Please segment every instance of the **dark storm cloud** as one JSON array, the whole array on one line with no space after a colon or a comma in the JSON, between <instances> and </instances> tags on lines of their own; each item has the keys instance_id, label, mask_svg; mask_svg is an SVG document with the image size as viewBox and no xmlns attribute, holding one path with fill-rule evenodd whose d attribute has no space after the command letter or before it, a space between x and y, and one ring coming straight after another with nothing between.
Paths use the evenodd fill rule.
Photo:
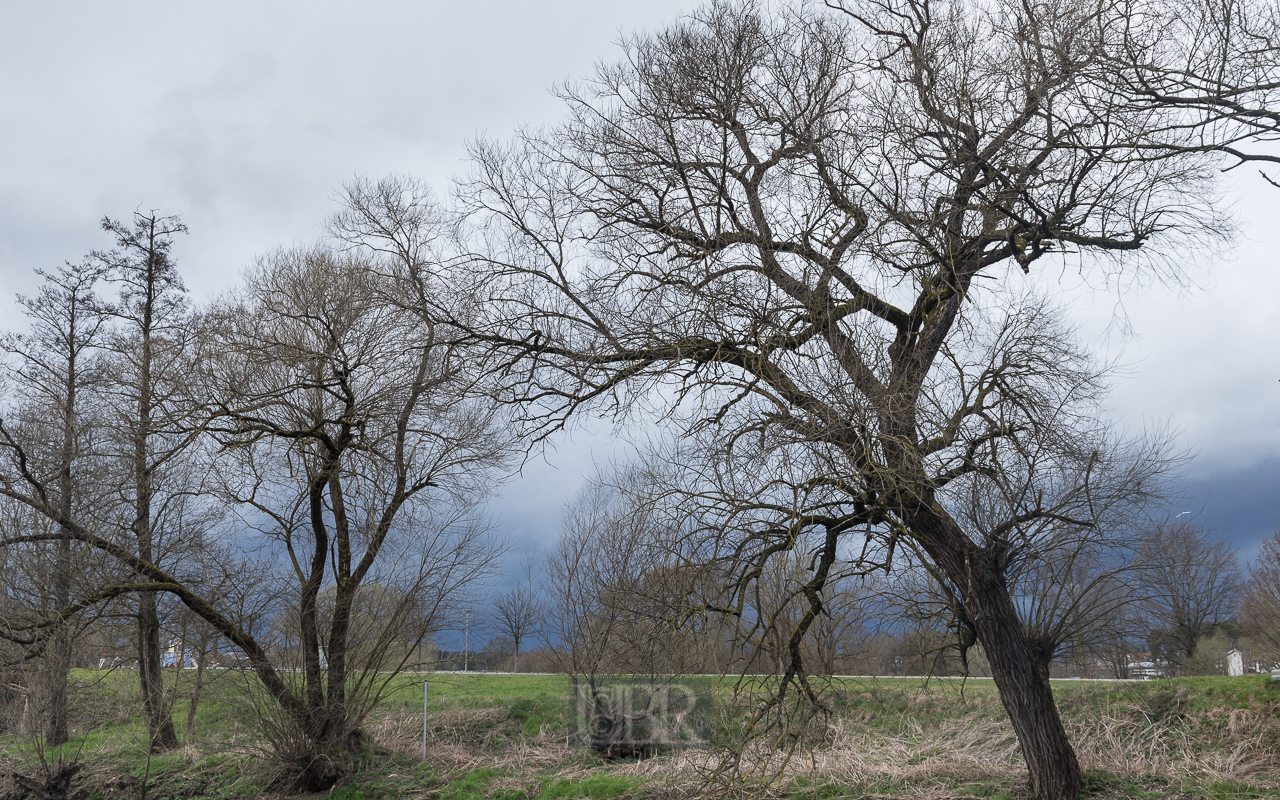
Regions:
<instances>
[{"instance_id":1,"label":"dark storm cloud","mask_svg":"<svg viewBox=\"0 0 1280 800\"><path fill-rule=\"evenodd\" d=\"M1207 475L1188 481L1186 487L1188 498L1184 506L1193 512L1199 524L1230 539L1240 551L1242 561L1254 557L1260 543L1280 526L1280 457L1272 457L1240 468Z\"/></svg>"}]
</instances>

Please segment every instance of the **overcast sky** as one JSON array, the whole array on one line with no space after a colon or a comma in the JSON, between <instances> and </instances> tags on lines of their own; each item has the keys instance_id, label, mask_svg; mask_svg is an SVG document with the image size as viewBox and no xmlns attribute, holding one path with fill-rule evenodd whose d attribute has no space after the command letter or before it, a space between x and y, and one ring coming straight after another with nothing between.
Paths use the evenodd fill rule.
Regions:
<instances>
[{"instance_id":1,"label":"overcast sky","mask_svg":"<svg viewBox=\"0 0 1280 800\"><path fill-rule=\"evenodd\" d=\"M197 302L228 288L257 253L318 236L337 184L356 175L413 174L444 188L451 176L466 172L464 142L480 133L503 138L520 125L550 123L561 117L561 106L546 90L558 81L587 74L597 60L614 58L619 33L658 29L692 4L683 2L448 2L275 3L258 1L197 4L102 2L4 3L0 12L0 329L15 326L13 294L34 289L33 267L52 267L109 244L96 225L101 216L127 217L136 206L181 215L192 231L175 245L182 272ZM1112 412L1131 429L1167 424L1180 431L1180 444L1197 454L1187 470L1188 506L1248 553L1280 520L1280 225L1280 194L1247 170L1227 178L1243 236L1228 258L1201 265L1199 288L1131 290L1121 297L1083 287L1071 275L1039 274L1037 280L1062 281L1087 338L1127 367L1112 396ZM505 531L525 546L553 539L562 505L582 484L584 473L619 453L603 426L562 441L550 464L532 463L493 506ZM1136 335L1119 338L1114 322L1120 302Z\"/></svg>"}]
</instances>

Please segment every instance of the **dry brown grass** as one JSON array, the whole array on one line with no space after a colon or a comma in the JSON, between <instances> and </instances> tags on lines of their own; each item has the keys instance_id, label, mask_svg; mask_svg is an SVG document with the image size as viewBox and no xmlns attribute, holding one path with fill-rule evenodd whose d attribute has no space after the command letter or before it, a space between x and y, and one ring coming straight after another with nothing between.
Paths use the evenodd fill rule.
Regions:
<instances>
[{"instance_id":1,"label":"dry brown grass","mask_svg":"<svg viewBox=\"0 0 1280 800\"><path fill-rule=\"evenodd\" d=\"M745 748L736 764L739 777L750 783L765 777L782 784L794 779L851 786L891 785L927 795L961 783L982 780L1015 781L1023 776L1016 741L1006 724L959 721L949 722L930 730L917 727L901 735L887 734L884 730L838 722L831 726L827 742L820 746L786 751L758 744ZM681 775L689 779L707 778L721 765L718 754L703 752L686 752L671 757L641 762L617 769L618 773L647 778Z\"/></svg>"},{"instance_id":2,"label":"dry brown grass","mask_svg":"<svg viewBox=\"0 0 1280 800\"><path fill-rule=\"evenodd\" d=\"M956 797L956 788L968 784L996 785L1025 792L1025 767L1009 723L988 713L946 719L931 725L904 714L888 725L874 724L867 713L855 713L830 724L823 744L788 752L757 742L737 754L736 773L753 795L778 794L795 782L869 788L864 797L877 797L875 789L892 786L893 795L932 798ZM1217 707L1206 710L1186 710L1187 703L1175 702L1155 716L1145 703L1132 703L1084 710L1066 718L1068 728L1084 770L1163 786L1202 787L1218 783L1245 784L1256 791L1280 793L1280 756L1272 743L1280 740L1280 703L1246 708ZM612 766L612 773L646 779L661 793L699 792L710 775L724 776L722 754L704 751L688 751L654 759ZM980 700L964 702L972 710L988 705ZM1186 796L1215 796L1190 787Z\"/></svg>"},{"instance_id":3,"label":"dry brown grass","mask_svg":"<svg viewBox=\"0 0 1280 800\"><path fill-rule=\"evenodd\" d=\"M545 773L580 755L581 751L567 746L563 736L552 737L545 730L535 741L513 740L506 736L501 724L505 718L505 708L450 708L427 715L427 762L442 769L466 771L480 767L488 767L525 774ZM422 716L408 712L397 712L383 717L366 726L366 730L380 746L409 757L420 757L422 750Z\"/></svg>"},{"instance_id":4,"label":"dry brown grass","mask_svg":"<svg viewBox=\"0 0 1280 800\"><path fill-rule=\"evenodd\" d=\"M1086 768L1133 776L1153 775L1177 781L1246 781L1270 788L1280 788L1280 758L1268 742L1280 738L1280 720L1275 709L1231 709L1219 708L1160 719L1146 719L1139 708L1126 717L1067 722L1082 765Z\"/></svg>"}]
</instances>

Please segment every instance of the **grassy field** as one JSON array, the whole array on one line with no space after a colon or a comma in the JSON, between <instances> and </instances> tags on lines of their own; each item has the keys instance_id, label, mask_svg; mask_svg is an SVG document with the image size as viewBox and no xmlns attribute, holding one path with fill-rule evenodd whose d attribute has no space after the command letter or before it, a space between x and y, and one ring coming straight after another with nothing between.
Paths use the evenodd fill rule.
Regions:
<instances>
[{"instance_id":1,"label":"grassy field","mask_svg":"<svg viewBox=\"0 0 1280 800\"><path fill-rule=\"evenodd\" d=\"M565 676L437 673L401 676L365 726L371 743L346 780L325 796L342 799L427 798L434 800L499 800L703 796L714 793L705 777L718 752L715 748L674 750L652 758L605 760L568 741L576 720ZM849 797L1014 798L1026 796L1026 784L1015 741L990 681L887 679L841 679L821 684L831 714L785 765L776 747L748 747L743 762L777 779L747 784L747 794L813 800ZM1055 693L1088 776L1089 796L1101 798L1280 798L1280 686L1259 675L1240 678L1195 678L1147 683L1055 682ZM179 750L147 758L134 671L101 672L74 672L73 743L43 756L46 762L77 761L84 765L75 784L82 798L136 797L161 798L246 798L278 796L256 729L253 685L247 673L222 672L206 690L191 734ZM5 781L12 772L39 774L41 754L32 739L0 731L0 799L14 791ZM716 720L711 745L735 742L747 713L727 684L716 684L705 707ZM185 733L190 674L172 674L175 724ZM422 679L429 680L426 761L422 759Z\"/></svg>"}]
</instances>

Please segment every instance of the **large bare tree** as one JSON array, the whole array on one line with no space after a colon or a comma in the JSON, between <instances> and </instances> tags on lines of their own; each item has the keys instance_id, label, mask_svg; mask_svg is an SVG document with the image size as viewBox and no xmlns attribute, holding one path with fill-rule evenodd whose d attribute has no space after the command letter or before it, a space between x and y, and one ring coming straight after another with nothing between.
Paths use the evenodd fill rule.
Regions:
<instances>
[{"instance_id":1,"label":"large bare tree","mask_svg":"<svg viewBox=\"0 0 1280 800\"><path fill-rule=\"evenodd\" d=\"M510 398L527 402L531 422L556 424L578 407L650 398L662 410L719 431L725 442L758 448L757 477L782 468L787 490L754 504L755 523L726 526L758 560L794 548L810 530L818 539L803 630L821 610L821 590L845 540L862 535L878 541L877 560L909 542L952 588L988 658L1039 798L1068 798L1080 791L1080 770L1005 578L1017 530L1057 514L1029 486L1010 515L976 538L949 510L945 495L1000 476L1004 456L1044 431L1043 419L1071 406L1070 395L1090 386L1089 368L1035 329L1037 299L1019 300L1023 275L1047 261L1125 282L1177 276L1184 251L1223 241L1230 227L1214 203L1222 148L1248 148L1280 81L1272 9L1238 4L874 0L825 13L805 5L766 10L751 3L715 3L662 32L626 40L622 62L600 66L593 80L561 88L569 118L555 128L525 132L511 145L477 144L475 176L463 190L479 230L490 324L474 326L506 358Z\"/></svg>"}]
</instances>

